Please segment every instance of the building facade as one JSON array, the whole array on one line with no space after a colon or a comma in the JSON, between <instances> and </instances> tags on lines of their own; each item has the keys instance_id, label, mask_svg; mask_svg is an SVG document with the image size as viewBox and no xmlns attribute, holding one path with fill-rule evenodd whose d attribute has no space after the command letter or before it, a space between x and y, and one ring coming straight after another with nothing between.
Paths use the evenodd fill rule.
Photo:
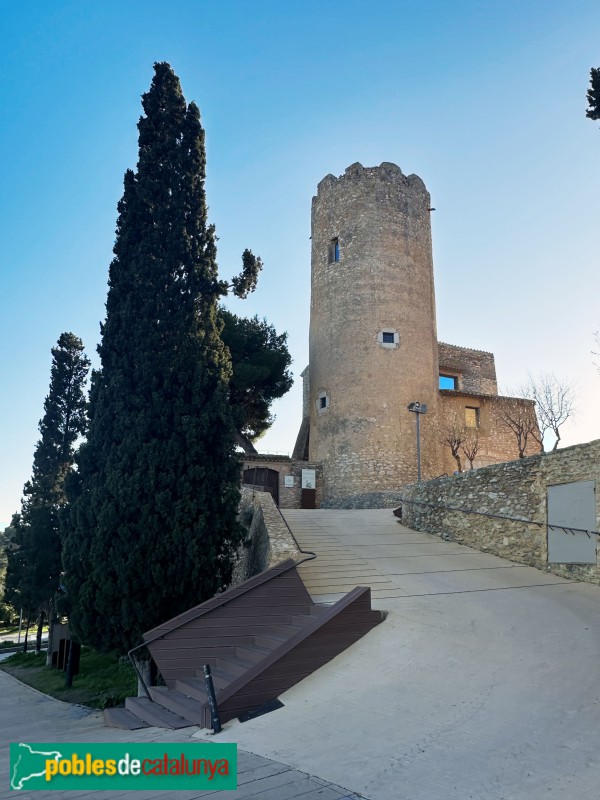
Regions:
<instances>
[{"instance_id":1,"label":"building facade","mask_svg":"<svg viewBox=\"0 0 600 800\"><path fill-rule=\"evenodd\" d=\"M309 365L304 372L304 413L293 457L294 461L321 465L320 506L346 508L391 505L399 501L402 486L417 481L416 415L407 409L411 403L425 404L428 412L419 415L421 478L427 480L459 468L448 443L453 429L466 439L475 467L518 458L517 438L507 421L535 414L531 400L499 397L493 354L442 343L437 340L430 215L432 202L423 182L417 175L405 176L397 166L387 162L371 169L355 163L339 178L329 174L320 182L312 204L311 297ZM530 436L524 454L539 452L539 444ZM463 463L470 464L462 452Z\"/></svg>"}]
</instances>

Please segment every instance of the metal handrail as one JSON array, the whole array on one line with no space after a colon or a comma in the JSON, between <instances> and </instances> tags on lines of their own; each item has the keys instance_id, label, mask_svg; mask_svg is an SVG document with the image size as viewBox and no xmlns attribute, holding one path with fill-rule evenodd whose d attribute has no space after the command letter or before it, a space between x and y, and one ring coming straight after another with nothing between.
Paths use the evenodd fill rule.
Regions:
<instances>
[{"instance_id":1,"label":"metal handrail","mask_svg":"<svg viewBox=\"0 0 600 800\"><path fill-rule=\"evenodd\" d=\"M303 559L295 564L298 566L309 561L314 560L318 557L316 553L312 551L303 550L296 538L287 521L283 515L278 505L276 505L277 510L280 516L292 538L299 552L303 554L310 555L310 558Z\"/></svg>"},{"instance_id":2,"label":"metal handrail","mask_svg":"<svg viewBox=\"0 0 600 800\"><path fill-rule=\"evenodd\" d=\"M438 509L465 513L488 517L489 518L501 519L533 525L540 527L547 527L553 529L560 529L575 535L576 532L586 533L590 539L590 535L600 536L600 531L590 530L554 524L505 515L498 514L470 509L444 505L424 501L401 499L401 503L427 506Z\"/></svg>"}]
</instances>

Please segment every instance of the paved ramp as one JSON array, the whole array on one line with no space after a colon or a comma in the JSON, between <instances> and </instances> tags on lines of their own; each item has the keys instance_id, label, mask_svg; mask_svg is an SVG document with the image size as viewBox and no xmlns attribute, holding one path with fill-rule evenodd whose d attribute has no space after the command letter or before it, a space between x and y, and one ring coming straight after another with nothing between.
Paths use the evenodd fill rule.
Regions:
<instances>
[{"instance_id":1,"label":"paved ramp","mask_svg":"<svg viewBox=\"0 0 600 800\"><path fill-rule=\"evenodd\" d=\"M301 547L317 553L317 559L305 563L298 570L314 601L321 603L332 603L357 585L371 587L374 608L386 608L389 600L406 597L469 591L487 591L569 583L558 577L524 567L459 544L447 542L434 535L417 532L402 526L390 510L285 510L283 514Z\"/></svg>"},{"instance_id":2,"label":"paved ramp","mask_svg":"<svg viewBox=\"0 0 600 800\"><path fill-rule=\"evenodd\" d=\"M371 585L374 605L389 611L386 621L319 671L281 696L286 708L243 724L231 723L216 740L236 741L244 748L340 784L374 800L578 800L600 796L600 587L566 581L546 573L401 527L390 511L286 511L287 519L302 545L319 553L319 558L302 566L303 576L314 599L328 602L355 585Z\"/></svg>"}]
</instances>

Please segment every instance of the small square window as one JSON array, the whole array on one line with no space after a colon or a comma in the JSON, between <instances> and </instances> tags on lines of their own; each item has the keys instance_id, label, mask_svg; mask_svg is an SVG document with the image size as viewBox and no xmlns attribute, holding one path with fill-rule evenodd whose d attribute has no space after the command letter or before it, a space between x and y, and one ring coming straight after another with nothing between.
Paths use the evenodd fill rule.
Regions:
<instances>
[{"instance_id":1,"label":"small square window","mask_svg":"<svg viewBox=\"0 0 600 800\"><path fill-rule=\"evenodd\" d=\"M477 407L465 407L465 423L466 427L471 428L475 428L479 427L479 415L480 409Z\"/></svg>"},{"instance_id":2,"label":"small square window","mask_svg":"<svg viewBox=\"0 0 600 800\"><path fill-rule=\"evenodd\" d=\"M326 390L321 390L318 394L316 401L316 409L318 414L321 414L325 412L329 409L330 401L329 395L328 395Z\"/></svg>"},{"instance_id":3,"label":"small square window","mask_svg":"<svg viewBox=\"0 0 600 800\"><path fill-rule=\"evenodd\" d=\"M439 389L456 391L458 387L458 380L456 376L453 376L441 374L439 376Z\"/></svg>"},{"instance_id":4,"label":"small square window","mask_svg":"<svg viewBox=\"0 0 600 800\"><path fill-rule=\"evenodd\" d=\"M398 348L400 341L400 336L397 330L391 328L386 329L380 329L377 334L376 339L379 345L388 350L394 350Z\"/></svg>"}]
</instances>

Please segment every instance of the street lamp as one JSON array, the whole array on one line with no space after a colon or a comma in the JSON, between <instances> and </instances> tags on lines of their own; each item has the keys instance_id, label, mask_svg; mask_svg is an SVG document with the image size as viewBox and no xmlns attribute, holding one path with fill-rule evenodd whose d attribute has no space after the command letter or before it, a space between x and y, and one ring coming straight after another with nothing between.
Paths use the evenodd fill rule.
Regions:
<instances>
[{"instance_id":1,"label":"street lamp","mask_svg":"<svg viewBox=\"0 0 600 800\"><path fill-rule=\"evenodd\" d=\"M417 461L418 481L421 482L421 469L420 446L420 415L427 413L427 404L416 401L409 404L407 408L411 412L415 413L416 417L416 433L417 455Z\"/></svg>"}]
</instances>

